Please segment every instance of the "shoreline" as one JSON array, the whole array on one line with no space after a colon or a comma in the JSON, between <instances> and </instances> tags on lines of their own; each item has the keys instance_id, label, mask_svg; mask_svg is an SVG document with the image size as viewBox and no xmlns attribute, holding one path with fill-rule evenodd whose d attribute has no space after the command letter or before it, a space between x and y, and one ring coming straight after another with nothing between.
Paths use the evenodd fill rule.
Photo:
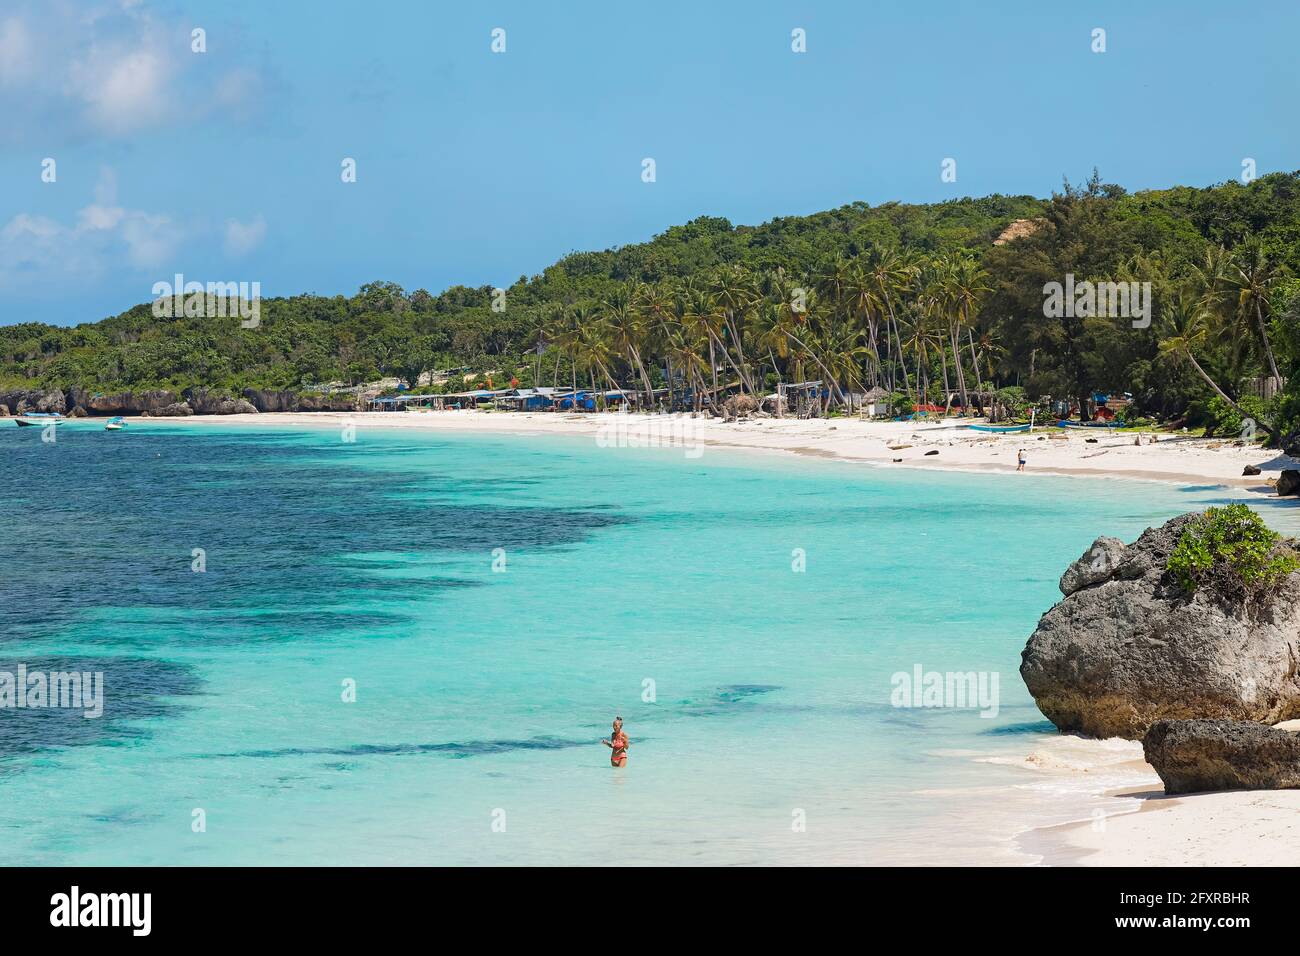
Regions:
<instances>
[{"instance_id":1,"label":"shoreline","mask_svg":"<svg viewBox=\"0 0 1300 956\"><path fill-rule=\"evenodd\" d=\"M1105 798L1136 801L1136 808L1109 813L1099 820L1074 822L1029 829L1015 837L1017 850L1040 859L1032 865L1102 867L1198 866L1291 866L1294 862L1294 840L1300 836L1300 790L1239 790L1168 796L1158 787L1108 791Z\"/></svg>"},{"instance_id":2,"label":"shoreline","mask_svg":"<svg viewBox=\"0 0 1300 956\"><path fill-rule=\"evenodd\" d=\"M957 424L933 425L853 419L753 419L734 422L677 415L603 413L589 414L457 410L408 412L281 412L252 415L218 415L169 418L127 417L129 426L146 427L151 423L277 427L282 426L411 428L447 433L587 436L624 447L676 447L696 459L712 448L773 452L874 466L992 474L1016 474L1016 451L1025 448L1028 474L1140 480L1180 484L1212 484L1272 497L1275 489L1267 482L1286 468L1300 468L1300 462L1277 451L1216 439L1162 434L1158 441L1136 445L1136 433L1096 435L1045 428L1044 434L1022 433L1003 435L973 432ZM1259 476L1242 476L1248 464L1261 468Z\"/></svg>"}]
</instances>

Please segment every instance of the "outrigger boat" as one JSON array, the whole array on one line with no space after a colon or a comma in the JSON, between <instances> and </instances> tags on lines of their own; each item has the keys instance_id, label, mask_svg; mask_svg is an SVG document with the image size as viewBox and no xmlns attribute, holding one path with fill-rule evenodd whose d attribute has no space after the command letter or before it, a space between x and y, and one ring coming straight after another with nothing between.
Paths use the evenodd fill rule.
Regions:
<instances>
[{"instance_id":1,"label":"outrigger boat","mask_svg":"<svg viewBox=\"0 0 1300 956\"><path fill-rule=\"evenodd\" d=\"M1103 422L1099 421L1087 422L1074 422L1063 420L1058 420L1058 426L1064 428L1115 428L1120 427L1119 422Z\"/></svg>"},{"instance_id":2,"label":"outrigger boat","mask_svg":"<svg viewBox=\"0 0 1300 956\"><path fill-rule=\"evenodd\" d=\"M982 432L1006 434L1007 433L1017 433L1028 432L1032 426L1028 424L1003 426L972 424L965 427Z\"/></svg>"},{"instance_id":3,"label":"outrigger boat","mask_svg":"<svg viewBox=\"0 0 1300 956\"><path fill-rule=\"evenodd\" d=\"M121 416L109 418L105 425L105 430L119 430L127 427L127 423Z\"/></svg>"}]
</instances>

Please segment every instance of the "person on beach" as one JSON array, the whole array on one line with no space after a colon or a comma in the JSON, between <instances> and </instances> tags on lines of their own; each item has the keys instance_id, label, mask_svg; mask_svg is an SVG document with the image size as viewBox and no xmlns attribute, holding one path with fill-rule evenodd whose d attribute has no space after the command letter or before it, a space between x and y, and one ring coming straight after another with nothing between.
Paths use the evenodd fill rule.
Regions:
<instances>
[{"instance_id":1,"label":"person on beach","mask_svg":"<svg viewBox=\"0 0 1300 956\"><path fill-rule=\"evenodd\" d=\"M1024 472L1026 462L1024 449L1018 449L1018 466L1016 470L1019 472Z\"/></svg>"},{"instance_id":2,"label":"person on beach","mask_svg":"<svg viewBox=\"0 0 1300 956\"><path fill-rule=\"evenodd\" d=\"M627 750L630 745L629 739L623 731L623 722L621 716L616 716L613 722L611 738L607 740L601 739L604 745L611 748L611 766L618 767L626 767L627 759Z\"/></svg>"}]
</instances>

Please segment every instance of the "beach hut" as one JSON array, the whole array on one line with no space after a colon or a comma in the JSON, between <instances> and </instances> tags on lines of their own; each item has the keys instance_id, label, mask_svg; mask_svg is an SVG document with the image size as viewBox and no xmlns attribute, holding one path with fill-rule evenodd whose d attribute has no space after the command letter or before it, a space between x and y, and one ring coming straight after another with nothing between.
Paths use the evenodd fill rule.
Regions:
<instances>
[{"instance_id":1,"label":"beach hut","mask_svg":"<svg viewBox=\"0 0 1300 956\"><path fill-rule=\"evenodd\" d=\"M551 408L553 398L561 391L557 388L547 387L538 387L534 388L515 388L497 397L496 404L514 411L541 411Z\"/></svg>"},{"instance_id":2,"label":"beach hut","mask_svg":"<svg viewBox=\"0 0 1300 956\"><path fill-rule=\"evenodd\" d=\"M371 398L366 402L368 410L385 412L398 411L404 411L410 408L432 408L439 407L439 400L443 396L427 395L408 395L380 396Z\"/></svg>"},{"instance_id":3,"label":"beach hut","mask_svg":"<svg viewBox=\"0 0 1300 956\"><path fill-rule=\"evenodd\" d=\"M892 413L890 405L891 394L886 390L878 386L869 390L861 396L859 407L862 413L870 417L889 417Z\"/></svg>"}]
</instances>

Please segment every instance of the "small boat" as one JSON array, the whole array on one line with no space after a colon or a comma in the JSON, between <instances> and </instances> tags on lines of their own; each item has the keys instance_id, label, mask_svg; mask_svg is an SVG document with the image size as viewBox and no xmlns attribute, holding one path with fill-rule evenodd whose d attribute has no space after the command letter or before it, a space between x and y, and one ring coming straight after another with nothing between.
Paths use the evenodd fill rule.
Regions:
<instances>
[{"instance_id":1,"label":"small boat","mask_svg":"<svg viewBox=\"0 0 1300 956\"><path fill-rule=\"evenodd\" d=\"M55 424L65 420L64 416L59 413L41 412L24 413L16 417L17 426L24 427L42 426L48 424Z\"/></svg>"},{"instance_id":2,"label":"small boat","mask_svg":"<svg viewBox=\"0 0 1300 956\"><path fill-rule=\"evenodd\" d=\"M105 430L119 430L124 428L128 425L121 416L109 418L105 425Z\"/></svg>"},{"instance_id":3,"label":"small boat","mask_svg":"<svg viewBox=\"0 0 1300 956\"><path fill-rule=\"evenodd\" d=\"M1028 432L1032 426L1028 424L1003 426L970 424L965 427L982 432L1003 434Z\"/></svg>"},{"instance_id":4,"label":"small boat","mask_svg":"<svg viewBox=\"0 0 1300 956\"><path fill-rule=\"evenodd\" d=\"M1104 422L1100 421L1084 422L1074 422L1063 420L1058 420L1058 426L1064 428L1115 428L1120 427L1119 422Z\"/></svg>"}]
</instances>

